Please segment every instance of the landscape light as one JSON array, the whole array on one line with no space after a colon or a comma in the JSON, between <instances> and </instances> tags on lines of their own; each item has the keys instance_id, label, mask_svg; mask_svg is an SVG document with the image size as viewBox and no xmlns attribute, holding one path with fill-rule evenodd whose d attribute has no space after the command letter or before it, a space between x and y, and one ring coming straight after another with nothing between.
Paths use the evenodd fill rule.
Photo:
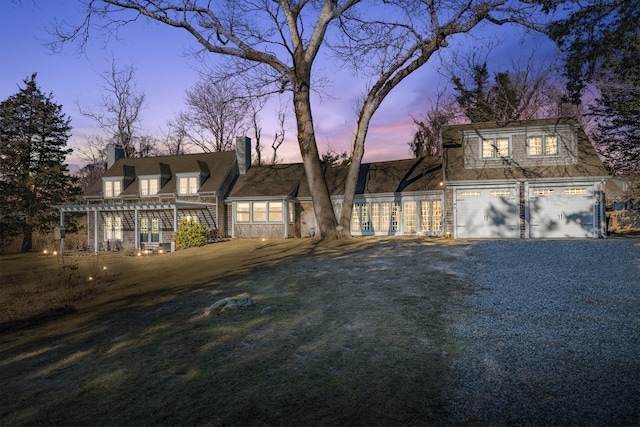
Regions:
<instances>
[{"instance_id":1,"label":"landscape light","mask_svg":"<svg viewBox=\"0 0 640 427\"><path fill-rule=\"evenodd\" d=\"M107 270L107 266L103 266L103 271L106 271Z\"/></svg>"},{"instance_id":2,"label":"landscape light","mask_svg":"<svg viewBox=\"0 0 640 427\"><path fill-rule=\"evenodd\" d=\"M137 252L137 256L139 257L143 254L141 252Z\"/></svg>"},{"instance_id":3,"label":"landscape light","mask_svg":"<svg viewBox=\"0 0 640 427\"><path fill-rule=\"evenodd\" d=\"M88 280L91 281L93 281L93 277L91 276L89 276Z\"/></svg>"},{"instance_id":4,"label":"landscape light","mask_svg":"<svg viewBox=\"0 0 640 427\"><path fill-rule=\"evenodd\" d=\"M46 248L43 252L44 255L47 255L48 254L48 250Z\"/></svg>"}]
</instances>

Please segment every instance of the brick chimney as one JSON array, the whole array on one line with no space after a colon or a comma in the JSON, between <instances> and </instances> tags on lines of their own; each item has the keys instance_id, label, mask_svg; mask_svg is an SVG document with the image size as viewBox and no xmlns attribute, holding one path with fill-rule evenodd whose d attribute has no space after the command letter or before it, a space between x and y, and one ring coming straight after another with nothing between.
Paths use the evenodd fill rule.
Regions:
<instances>
[{"instance_id":1,"label":"brick chimney","mask_svg":"<svg viewBox=\"0 0 640 427\"><path fill-rule=\"evenodd\" d=\"M245 175L247 171L251 165L251 139L247 137L236 137L236 152L238 168L240 175Z\"/></svg>"},{"instance_id":2,"label":"brick chimney","mask_svg":"<svg viewBox=\"0 0 640 427\"><path fill-rule=\"evenodd\" d=\"M107 170L111 168L117 160L118 160L125 157L124 154L124 149L119 146L111 145L107 147Z\"/></svg>"}]
</instances>

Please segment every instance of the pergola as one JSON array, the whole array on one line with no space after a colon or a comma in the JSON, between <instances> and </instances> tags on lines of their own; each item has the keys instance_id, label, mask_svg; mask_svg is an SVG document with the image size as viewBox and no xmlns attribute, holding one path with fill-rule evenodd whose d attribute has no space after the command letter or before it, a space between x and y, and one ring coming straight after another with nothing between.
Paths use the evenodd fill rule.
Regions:
<instances>
[{"instance_id":1,"label":"pergola","mask_svg":"<svg viewBox=\"0 0 640 427\"><path fill-rule=\"evenodd\" d=\"M203 209L210 206L214 206L216 204L193 201L151 202L122 203L112 204L94 204L72 205L56 205L51 207L60 210L60 227L65 228L65 213L73 213L86 212L89 216L93 211L94 241L94 252L97 256L99 250L98 227L98 214L102 212L125 212L134 212L135 242L136 247L140 246L138 225L139 213L142 211L172 211L173 215L173 220L174 232L177 231L178 223L178 210ZM61 237L60 252L64 253L64 237Z\"/></svg>"}]
</instances>

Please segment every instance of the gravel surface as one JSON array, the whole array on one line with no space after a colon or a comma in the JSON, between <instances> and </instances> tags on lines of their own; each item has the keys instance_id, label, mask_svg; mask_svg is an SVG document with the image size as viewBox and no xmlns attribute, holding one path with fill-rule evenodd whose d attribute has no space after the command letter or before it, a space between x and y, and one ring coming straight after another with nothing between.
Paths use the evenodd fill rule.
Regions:
<instances>
[{"instance_id":1,"label":"gravel surface","mask_svg":"<svg viewBox=\"0 0 640 427\"><path fill-rule=\"evenodd\" d=\"M452 364L449 388L451 407L451 425L536 426L640 426L640 240L635 238L618 238L606 240L488 241L471 244L460 268L464 275L473 279L472 294L468 297L469 313L456 325L457 349L451 350Z\"/></svg>"}]
</instances>

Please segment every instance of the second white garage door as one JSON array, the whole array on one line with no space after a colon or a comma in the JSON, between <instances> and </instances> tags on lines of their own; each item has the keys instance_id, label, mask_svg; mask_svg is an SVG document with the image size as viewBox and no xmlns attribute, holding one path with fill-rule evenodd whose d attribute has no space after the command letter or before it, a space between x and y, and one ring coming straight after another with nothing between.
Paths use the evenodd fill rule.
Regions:
<instances>
[{"instance_id":1,"label":"second white garage door","mask_svg":"<svg viewBox=\"0 0 640 427\"><path fill-rule=\"evenodd\" d=\"M595 208L593 188L589 187L576 186L574 187L564 187L530 188L528 200L529 224L529 235L533 238L594 237L596 232L595 227Z\"/></svg>"},{"instance_id":2,"label":"second white garage door","mask_svg":"<svg viewBox=\"0 0 640 427\"><path fill-rule=\"evenodd\" d=\"M511 188L492 188L488 189L456 190L456 238L520 238L520 219L519 192Z\"/></svg>"}]
</instances>

